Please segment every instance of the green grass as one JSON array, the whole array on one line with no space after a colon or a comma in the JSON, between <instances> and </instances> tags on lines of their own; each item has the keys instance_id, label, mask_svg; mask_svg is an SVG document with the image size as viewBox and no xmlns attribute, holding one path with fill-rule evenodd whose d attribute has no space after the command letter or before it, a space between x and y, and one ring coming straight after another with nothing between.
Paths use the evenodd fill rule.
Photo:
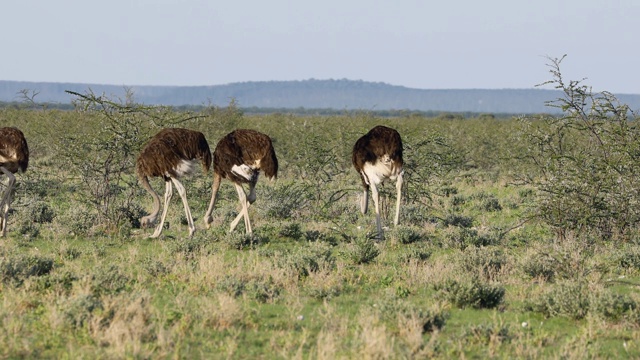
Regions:
<instances>
[{"instance_id":1,"label":"green grass","mask_svg":"<svg viewBox=\"0 0 640 360\"><path fill-rule=\"evenodd\" d=\"M61 141L83 123L83 133L98 133L104 118L94 113L0 109L0 121L23 128L33 154L29 172L18 176L18 187L9 221L9 237L0 241L0 358L425 358L632 358L640 356L640 310L614 306L640 302L640 252L634 242L618 243L570 234L561 242L549 228L522 217L535 199L531 191L514 180L528 166L508 157L521 149L515 136L520 124L514 120L443 120L418 117L383 119L366 114L342 116L248 116L219 109L179 125L204 131L212 148L220 137L237 127L253 127L272 136L281 165L278 182L259 181L258 201L250 207L255 243L245 242L241 234L228 234L229 223L237 213L237 196L231 184L223 183L212 229L203 229L202 218L209 201L211 176L200 174L184 181L198 231L189 240L182 207L176 194L169 210L168 227L159 239L147 239L153 229L140 229L123 219L114 227L100 222L81 174L62 157ZM375 230L374 214L359 214L360 180L350 164L350 149L357 138L378 123L395 127L403 135L408 172L399 228L386 230L384 242L368 242ZM546 318L541 301L549 291L558 291L564 304L572 304L580 290L591 297L584 316L575 317L563 310ZM134 182L130 199L125 191L114 198L116 203L144 213L150 209L150 197ZM473 303L473 280L485 289L504 289L503 298L484 308ZM393 184L384 186L383 223L389 227L393 210ZM157 130L138 113L142 140ZM584 284L576 293L553 290L568 283ZM80 153L80 160L92 162L90 154ZM131 169L123 172L123 181L130 181ZM496 292L478 292L476 296L496 296ZM462 292L449 294L454 282ZM419 144L436 136L439 142ZM608 304L619 312L602 310ZM172 112L172 119L187 115ZM160 180L151 184L161 191Z\"/></svg>"}]
</instances>

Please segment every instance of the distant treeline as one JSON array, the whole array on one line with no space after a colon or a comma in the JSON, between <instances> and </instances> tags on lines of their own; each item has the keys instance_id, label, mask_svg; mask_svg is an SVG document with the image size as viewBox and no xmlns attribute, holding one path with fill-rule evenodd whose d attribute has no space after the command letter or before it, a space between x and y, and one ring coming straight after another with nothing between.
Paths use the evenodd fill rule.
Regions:
<instances>
[{"instance_id":1,"label":"distant treeline","mask_svg":"<svg viewBox=\"0 0 640 360\"><path fill-rule=\"evenodd\" d=\"M247 82L210 86L124 86L85 84L0 81L0 101L11 103L26 100L38 103L48 103L63 107L75 99L67 92L103 94L112 99L132 100L140 104L173 106L177 108L188 107L226 106L232 101L248 112L269 110L307 114L325 114L335 112L342 114L346 111L364 111L380 113L390 112L394 114L412 112L430 115L445 113L508 114L559 113L558 109L546 105L562 96L561 92L555 90L533 89L466 89L432 90L414 89L381 83L347 80L310 80L300 81ZM640 108L640 95L617 95L620 101L627 104L634 110Z\"/></svg>"},{"instance_id":2,"label":"distant treeline","mask_svg":"<svg viewBox=\"0 0 640 360\"><path fill-rule=\"evenodd\" d=\"M239 108L239 112L250 115L289 114L293 115L310 116L335 116L354 115L366 113L378 117L385 117L390 118L420 116L419 117L444 119L446 120L480 118L495 119L509 119L520 114L498 113L454 112L432 111L386 110L347 110L325 109L289 108L266 108L250 107L248 108ZM63 104L57 103L17 102L4 102L0 101L0 109L5 108L40 110L49 110L53 109L69 111L74 109L74 105L70 103ZM176 111L191 112L200 112L212 107L201 105L182 105L169 107ZM217 109L222 107L214 106Z\"/></svg>"}]
</instances>

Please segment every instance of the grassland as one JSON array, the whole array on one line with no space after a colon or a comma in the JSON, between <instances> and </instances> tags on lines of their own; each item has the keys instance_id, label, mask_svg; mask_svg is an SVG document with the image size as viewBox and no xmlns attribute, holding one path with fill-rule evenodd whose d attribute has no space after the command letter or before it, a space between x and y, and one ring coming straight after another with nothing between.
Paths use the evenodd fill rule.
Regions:
<instances>
[{"instance_id":1,"label":"grassland","mask_svg":"<svg viewBox=\"0 0 640 360\"><path fill-rule=\"evenodd\" d=\"M164 109L138 109L132 113L116 107L77 111L0 109L0 125L21 127L31 148L30 169L19 177L7 238L0 240L0 358L18 358L300 358L325 359L348 358L640 358L640 291L640 246L637 238L606 239L570 232L559 238L554 230L530 215L537 202L536 190L520 180L526 175L536 176L534 167L522 160L528 149L523 137L524 123L536 123L536 119L432 118L410 115L383 119L367 113L334 116L244 115L232 106L190 114ZM212 148L221 137L235 128L252 128L271 135L281 165L277 182L259 181L257 201L250 209L255 235L228 232L228 225L238 212L237 195L228 182L222 185L213 228L205 230L201 221L210 197L211 174L198 173L184 182L198 229L189 239L181 204L175 199L169 208L168 226L160 239L148 239L150 229L140 229L137 220L150 209L151 200L134 179L132 164L142 144L163 126L181 126L203 131ZM383 242L371 241L375 228L374 214L359 214L360 179L350 165L350 150L357 138L379 123L398 129L405 144L406 180L400 226L388 228ZM393 183L383 188L385 224L389 224L394 192ZM151 185L163 190L158 179Z\"/></svg>"}]
</instances>

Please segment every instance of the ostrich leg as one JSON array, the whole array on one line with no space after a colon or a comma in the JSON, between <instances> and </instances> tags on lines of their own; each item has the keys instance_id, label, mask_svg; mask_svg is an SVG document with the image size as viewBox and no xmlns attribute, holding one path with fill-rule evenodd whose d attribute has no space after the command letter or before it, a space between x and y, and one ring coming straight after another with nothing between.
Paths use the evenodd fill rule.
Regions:
<instances>
[{"instance_id":1,"label":"ostrich leg","mask_svg":"<svg viewBox=\"0 0 640 360\"><path fill-rule=\"evenodd\" d=\"M185 212L185 215L187 219L189 230L189 237L193 236L196 229L193 220L187 200L185 187L182 184L178 179L172 177L171 179L175 186L182 200Z\"/></svg>"}]
</instances>

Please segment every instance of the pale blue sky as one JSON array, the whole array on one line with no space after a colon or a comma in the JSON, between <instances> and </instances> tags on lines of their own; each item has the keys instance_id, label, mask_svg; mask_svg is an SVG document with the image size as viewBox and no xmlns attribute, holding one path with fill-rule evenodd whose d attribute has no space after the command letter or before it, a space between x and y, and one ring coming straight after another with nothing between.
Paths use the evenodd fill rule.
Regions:
<instances>
[{"instance_id":1,"label":"pale blue sky","mask_svg":"<svg viewBox=\"0 0 640 360\"><path fill-rule=\"evenodd\" d=\"M596 90L640 94L638 23L640 19L640 0L424 0L324 0L320 1L288 0L107 0L9 0L0 5L0 80L92 83L122 85L214 85L246 81L324 79L347 79L381 82L421 89L506 88L531 88L549 78L546 56L557 57L567 54L562 70L567 79L589 78L586 82Z\"/></svg>"}]
</instances>

